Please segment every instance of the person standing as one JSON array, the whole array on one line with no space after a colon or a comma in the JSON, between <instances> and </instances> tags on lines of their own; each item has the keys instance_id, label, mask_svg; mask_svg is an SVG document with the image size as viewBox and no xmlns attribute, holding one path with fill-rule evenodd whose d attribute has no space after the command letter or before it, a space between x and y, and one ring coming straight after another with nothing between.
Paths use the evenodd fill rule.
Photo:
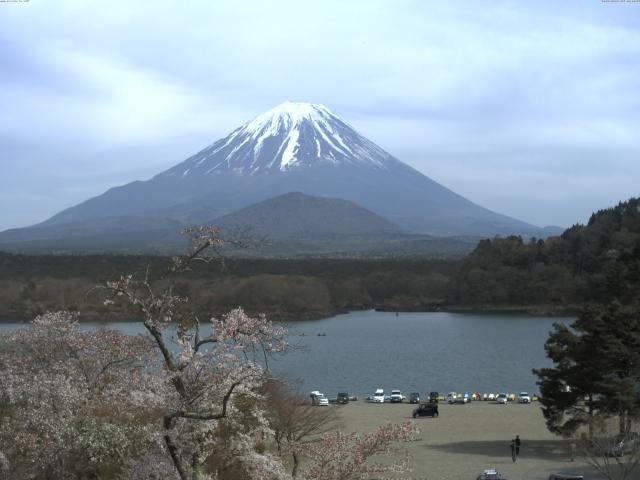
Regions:
<instances>
[{"instance_id":1,"label":"person standing","mask_svg":"<svg viewBox=\"0 0 640 480\"><path fill-rule=\"evenodd\" d=\"M515 452L516 456L519 456L521 441L519 435L516 435L515 442Z\"/></svg>"},{"instance_id":2,"label":"person standing","mask_svg":"<svg viewBox=\"0 0 640 480\"><path fill-rule=\"evenodd\" d=\"M576 445L574 440L572 439L570 443L570 460L572 463L575 459L576 449Z\"/></svg>"},{"instance_id":3,"label":"person standing","mask_svg":"<svg viewBox=\"0 0 640 480\"><path fill-rule=\"evenodd\" d=\"M515 440L512 439L510 445L511 455L513 463L514 462L516 462L516 451Z\"/></svg>"}]
</instances>

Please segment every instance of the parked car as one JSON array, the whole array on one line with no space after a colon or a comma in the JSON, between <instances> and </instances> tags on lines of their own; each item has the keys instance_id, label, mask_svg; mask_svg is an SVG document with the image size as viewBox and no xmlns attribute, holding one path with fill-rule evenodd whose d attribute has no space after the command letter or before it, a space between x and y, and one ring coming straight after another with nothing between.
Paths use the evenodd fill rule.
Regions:
<instances>
[{"instance_id":1,"label":"parked car","mask_svg":"<svg viewBox=\"0 0 640 480\"><path fill-rule=\"evenodd\" d=\"M420 397L419 393L415 392L413 393L411 393L409 397L409 403L414 404L418 404L420 401Z\"/></svg>"},{"instance_id":2,"label":"parked car","mask_svg":"<svg viewBox=\"0 0 640 480\"><path fill-rule=\"evenodd\" d=\"M377 389L372 397L372 402L377 403L384 403L385 399L384 389Z\"/></svg>"},{"instance_id":3,"label":"parked car","mask_svg":"<svg viewBox=\"0 0 640 480\"><path fill-rule=\"evenodd\" d=\"M496 399L496 395L493 393L489 393L487 396L487 400L490 401L494 401Z\"/></svg>"},{"instance_id":4,"label":"parked car","mask_svg":"<svg viewBox=\"0 0 640 480\"><path fill-rule=\"evenodd\" d=\"M633 452L640 447L640 434L636 432L630 432L624 435L620 435L616 436L613 442L613 446L609 450L604 453L608 456L620 457Z\"/></svg>"},{"instance_id":5,"label":"parked car","mask_svg":"<svg viewBox=\"0 0 640 480\"><path fill-rule=\"evenodd\" d=\"M426 416L431 417L437 417L439 414L438 409L438 405L435 403L422 403L418 407L414 409L412 414L413 418Z\"/></svg>"},{"instance_id":6,"label":"parked car","mask_svg":"<svg viewBox=\"0 0 640 480\"><path fill-rule=\"evenodd\" d=\"M506 405L508 401L508 397L506 393L499 393L496 398L496 403L498 404L502 404Z\"/></svg>"},{"instance_id":7,"label":"parked car","mask_svg":"<svg viewBox=\"0 0 640 480\"><path fill-rule=\"evenodd\" d=\"M349 396L347 392L342 392L337 394L337 403L340 404L345 404L349 403Z\"/></svg>"},{"instance_id":8,"label":"parked car","mask_svg":"<svg viewBox=\"0 0 640 480\"><path fill-rule=\"evenodd\" d=\"M393 403L401 403L406 397L402 394L400 390L395 389L391 391L390 398L390 402Z\"/></svg>"},{"instance_id":9,"label":"parked car","mask_svg":"<svg viewBox=\"0 0 640 480\"><path fill-rule=\"evenodd\" d=\"M312 403L313 405L322 406L327 406L329 405L329 401L327 397L325 395L318 391L312 391L310 395L311 397Z\"/></svg>"},{"instance_id":10,"label":"parked car","mask_svg":"<svg viewBox=\"0 0 640 480\"><path fill-rule=\"evenodd\" d=\"M557 474L551 474L548 479L549 480L583 480L584 477L581 475L576 475L559 473Z\"/></svg>"},{"instance_id":11,"label":"parked car","mask_svg":"<svg viewBox=\"0 0 640 480\"><path fill-rule=\"evenodd\" d=\"M463 404L468 403L469 399L468 395L466 397L462 394L454 392L450 392L447 396L447 402L451 404Z\"/></svg>"},{"instance_id":12,"label":"parked car","mask_svg":"<svg viewBox=\"0 0 640 480\"><path fill-rule=\"evenodd\" d=\"M520 392L518 395L518 403L528 404L531 403L531 397L528 392Z\"/></svg>"},{"instance_id":13,"label":"parked car","mask_svg":"<svg viewBox=\"0 0 640 480\"><path fill-rule=\"evenodd\" d=\"M506 480L506 478L501 474L494 469L487 469L482 472L477 478L477 480Z\"/></svg>"},{"instance_id":14,"label":"parked car","mask_svg":"<svg viewBox=\"0 0 640 480\"><path fill-rule=\"evenodd\" d=\"M436 403L437 405L439 398L439 393L435 391L431 391L433 392L429 392L428 399L429 403Z\"/></svg>"}]
</instances>

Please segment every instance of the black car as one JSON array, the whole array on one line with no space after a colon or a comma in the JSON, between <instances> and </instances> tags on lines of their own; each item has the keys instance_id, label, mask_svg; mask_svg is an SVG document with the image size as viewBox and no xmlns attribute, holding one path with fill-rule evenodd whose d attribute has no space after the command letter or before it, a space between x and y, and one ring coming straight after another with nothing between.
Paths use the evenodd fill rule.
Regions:
<instances>
[{"instance_id":1,"label":"black car","mask_svg":"<svg viewBox=\"0 0 640 480\"><path fill-rule=\"evenodd\" d=\"M433 403L436 404L438 403L439 393L434 391L433 391L429 393L428 397L429 403Z\"/></svg>"},{"instance_id":2,"label":"black car","mask_svg":"<svg viewBox=\"0 0 640 480\"><path fill-rule=\"evenodd\" d=\"M419 393L411 393L409 399L409 403L416 404L417 404L420 402L420 398Z\"/></svg>"},{"instance_id":3,"label":"black car","mask_svg":"<svg viewBox=\"0 0 640 480\"><path fill-rule=\"evenodd\" d=\"M340 392L342 393L338 393L337 398L337 403L340 404L345 404L349 403L349 398L348 393L344 392Z\"/></svg>"},{"instance_id":4,"label":"black car","mask_svg":"<svg viewBox=\"0 0 640 480\"><path fill-rule=\"evenodd\" d=\"M439 413L438 412L438 405L433 403L429 403L425 404L420 404L417 408L413 410L413 418L426 416L431 417L437 417Z\"/></svg>"}]
</instances>

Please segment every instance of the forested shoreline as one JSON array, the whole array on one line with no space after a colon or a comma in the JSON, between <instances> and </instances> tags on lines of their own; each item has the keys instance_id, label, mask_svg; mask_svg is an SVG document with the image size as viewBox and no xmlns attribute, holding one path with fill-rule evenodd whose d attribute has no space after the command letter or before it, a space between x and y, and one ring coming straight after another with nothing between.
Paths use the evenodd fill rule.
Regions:
<instances>
[{"instance_id":1,"label":"forested shoreline","mask_svg":"<svg viewBox=\"0 0 640 480\"><path fill-rule=\"evenodd\" d=\"M458 265L454 260L408 259L381 260L318 259L296 260L225 259L223 264L217 261L195 266L193 270L181 276L177 283L178 294L189 297L194 308L202 314L217 314L239 305L252 313L264 312L276 319L304 319L319 318L346 311L362 309L419 310L440 308L446 295L446 286ZM65 309L81 312L81 318L127 319L128 312L105 307L90 290L95 285L118 278L121 272L135 271L142 276L148 267L153 272L161 271L165 257L110 255L74 256L70 255L19 255L0 253L0 315L27 318L44 311Z\"/></svg>"},{"instance_id":2,"label":"forested shoreline","mask_svg":"<svg viewBox=\"0 0 640 480\"><path fill-rule=\"evenodd\" d=\"M320 318L351 310L374 309L393 311L499 311L516 310L542 314L576 313L585 304L607 301L615 297L627 303L637 300L640 281L640 205L638 199L631 199L614 207L594 213L587 224L572 226L560 236L542 240L511 237L482 240L473 252L463 259L436 259L416 257L373 259L230 259L199 264L180 276L176 284L177 294L190 298L193 309L203 315L215 315L241 305L250 313L264 312L275 320ZM124 272L161 274L167 257L134 255L26 255L0 252L0 316L27 319L46 311L68 310L81 312L81 319L132 319L130 311L108 308L90 290L96 285L118 278Z\"/></svg>"}]
</instances>

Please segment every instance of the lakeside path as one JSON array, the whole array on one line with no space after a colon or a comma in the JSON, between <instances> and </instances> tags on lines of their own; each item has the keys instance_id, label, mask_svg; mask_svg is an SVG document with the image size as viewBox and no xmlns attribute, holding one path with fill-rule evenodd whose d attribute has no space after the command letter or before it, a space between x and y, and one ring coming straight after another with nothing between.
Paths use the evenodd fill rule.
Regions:
<instances>
[{"instance_id":1,"label":"lakeside path","mask_svg":"<svg viewBox=\"0 0 640 480\"><path fill-rule=\"evenodd\" d=\"M383 423L394 422L415 421L421 430L418 440L405 445L411 456L411 463L414 471L412 477L417 479L438 480L474 480L486 468L496 468L509 480L547 480L551 473L571 473L584 475L585 480L600 479L579 455L573 463L569 459L569 445L567 441L550 433L546 428L539 404L524 405L511 403L505 406L489 402L472 402L466 405L439 404L439 418L424 417L413 420L411 414L415 405L406 404L374 404L358 401L344 406L330 406L340 409L342 421L341 430L352 432L362 432L371 431ZM510 456L509 442L518 433L522 442L520 456L514 464Z\"/></svg>"}]
</instances>

